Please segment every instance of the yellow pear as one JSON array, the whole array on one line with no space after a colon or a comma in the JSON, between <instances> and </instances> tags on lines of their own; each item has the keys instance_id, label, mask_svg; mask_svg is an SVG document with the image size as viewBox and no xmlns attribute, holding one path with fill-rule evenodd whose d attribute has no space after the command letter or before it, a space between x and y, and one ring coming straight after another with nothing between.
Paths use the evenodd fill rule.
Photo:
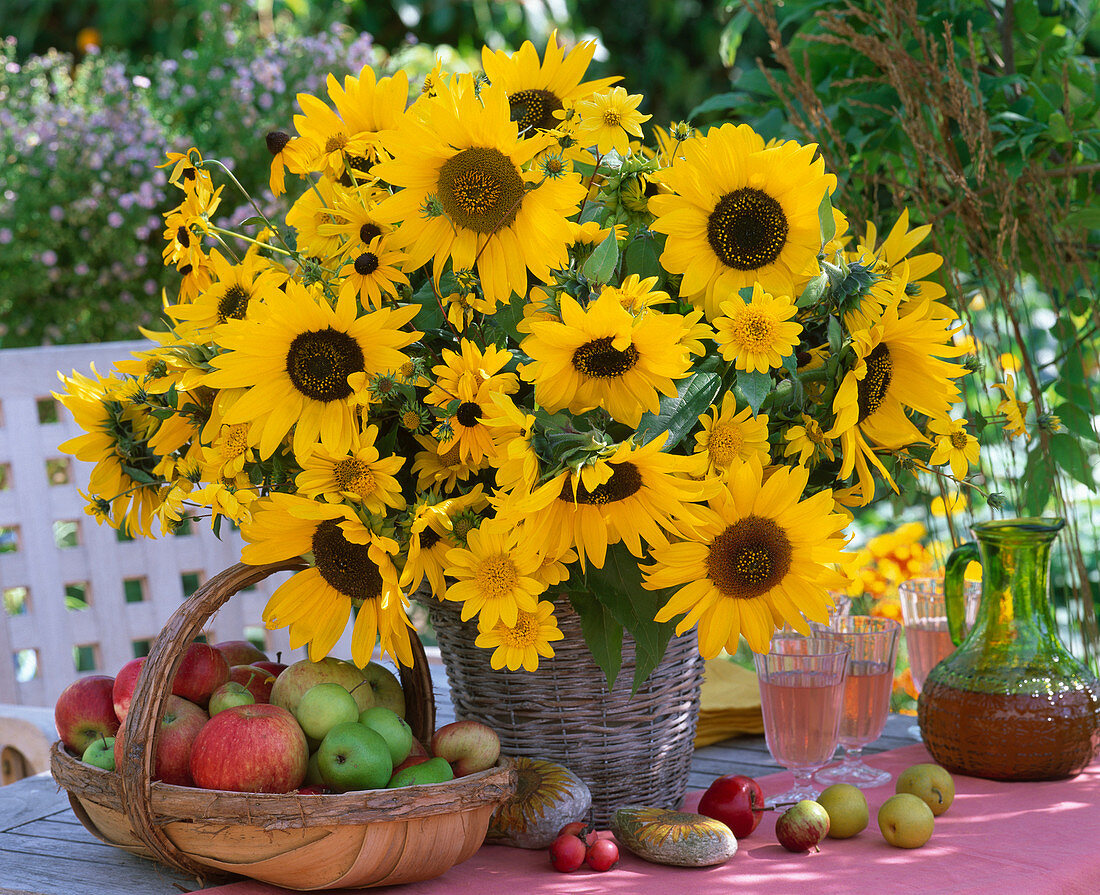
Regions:
<instances>
[{"instance_id":1,"label":"yellow pear","mask_svg":"<svg viewBox=\"0 0 1100 895\"><path fill-rule=\"evenodd\" d=\"M909 793L900 793L888 798L879 809L877 817L880 830L884 838L890 845L901 848L917 848L923 846L931 836L934 828L934 817L930 808L921 798Z\"/></svg>"},{"instance_id":2,"label":"yellow pear","mask_svg":"<svg viewBox=\"0 0 1100 895\"><path fill-rule=\"evenodd\" d=\"M922 763L910 767L900 774L896 782L896 792L916 795L928 805L935 817L943 814L951 805L955 796L955 785L952 777L942 766L932 763Z\"/></svg>"},{"instance_id":3,"label":"yellow pear","mask_svg":"<svg viewBox=\"0 0 1100 895\"><path fill-rule=\"evenodd\" d=\"M850 784L838 783L827 787L815 800L827 810L830 821L828 837L838 839L851 838L865 829L869 821L869 807L863 792L857 787Z\"/></svg>"}]
</instances>

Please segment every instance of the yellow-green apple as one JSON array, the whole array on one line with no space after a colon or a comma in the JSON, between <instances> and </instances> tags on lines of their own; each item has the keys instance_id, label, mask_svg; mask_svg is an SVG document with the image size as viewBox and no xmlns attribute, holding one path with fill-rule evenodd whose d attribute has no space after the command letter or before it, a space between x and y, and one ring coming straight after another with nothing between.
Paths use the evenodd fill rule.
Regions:
<instances>
[{"instance_id":1,"label":"yellow-green apple","mask_svg":"<svg viewBox=\"0 0 1100 895\"><path fill-rule=\"evenodd\" d=\"M819 842L828 834L830 823L829 814L823 806L813 800L801 800L789 808L777 819L775 831L779 844L789 851L794 852L807 851L812 848L817 848Z\"/></svg>"},{"instance_id":2,"label":"yellow-green apple","mask_svg":"<svg viewBox=\"0 0 1100 895\"><path fill-rule=\"evenodd\" d=\"M487 770L495 765L500 755L500 741L496 732L483 723L468 718L450 723L436 730L431 740L430 751L434 756L443 758L449 762L456 777Z\"/></svg>"},{"instance_id":3,"label":"yellow-green apple","mask_svg":"<svg viewBox=\"0 0 1100 895\"><path fill-rule=\"evenodd\" d=\"M436 757L428 759L414 765L405 767L394 772L386 788L397 788L405 786L429 784L446 782L453 779L455 775L449 763L444 759Z\"/></svg>"},{"instance_id":4,"label":"yellow-green apple","mask_svg":"<svg viewBox=\"0 0 1100 895\"><path fill-rule=\"evenodd\" d=\"M323 682L313 686L304 693L293 714L307 737L320 741L337 724L359 720L359 710L354 698L343 685L332 682Z\"/></svg>"},{"instance_id":5,"label":"yellow-green apple","mask_svg":"<svg viewBox=\"0 0 1100 895\"><path fill-rule=\"evenodd\" d=\"M145 661L144 656L127 661L115 676L112 692L113 709L120 724L124 722L127 715L135 686L142 667Z\"/></svg>"},{"instance_id":6,"label":"yellow-green apple","mask_svg":"<svg viewBox=\"0 0 1100 895\"><path fill-rule=\"evenodd\" d=\"M304 785L324 787L324 780L320 772L317 760L318 753L315 751L310 754L307 765L307 771L304 781Z\"/></svg>"},{"instance_id":7,"label":"yellow-green apple","mask_svg":"<svg viewBox=\"0 0 1100 895\"><path fill-rule=\"evenodd\" d=\"M54 712L55 725L60 739L74 753L83 754L88 745L105 737L113 737L120 724L114 708L113 691L114 679L104 675L90 675L74 681L63 690L55 703Z\"/></svg>"},{"instance_id":8,"label":"yellow-green apple","mask_svg":"<svg viewBox=\"0 0 1100 895\"><path fill-rule=\"evenodd\" d=\"M202 788L241 792L286 793L298 788L306 778L309 756L304 734L291 714L281 707L264 704L255 704L229 708L212 718L197 737L191 754L190 769L196 785Z\"/></svg>"},{"instance_id":9,"label":"yellow-green apple","mask_svg":"<svg viewBox=\"0 0 1100 895\"><path fill-rule=\"evenodd\" d=\"M201 706L206 706L213 691L229 680L229 665L220 651L205 643L194 642L188 645L172 683L172 693Z\"/></svg>"},{"instance_id":10,"label":"yellow-green apple","mask_svg":"<svg viewBox=\"0 0 1100 895\"><path fill-rule=\"evenodd\" d=\"M208 714L212 717L224 710L234 706L255 704L256 700L250 692L241 684L233 681L229 681L219 687L211 694L208 704Z\"/></svg>"},{"instance_id":11,"label":"yellow-green apple","mask_svg":"<svg viewBox=\"0 0 1100 895\"><path fill-rule=\"evenodd\" d=\"M156 744L153 779L180 786L193 786L193 781L189 767L192 746L199 733L210 719L202 708L176 695L169 695L164 712L161 717ZM121 727L117 733L114 747L116 767L121 768L126 756L125 727Z\"/></svg>"},{"instance_id":12,"label":"yellow-green apple","mask_svg":"<svg viewBox=\"0 0 1100 895\"><path fill-rule=\"evenodd\" d=\"M267 657L265 653L248 640L229 640L214 644L214 648L221 652L230 666L249 664L259 661L266 661Z\"/></svg>"},{"instance_id":13,"label":"yellow-green apple","mask_svg":"<svg viewBox=\"0 0 1100 895\"><path fill-rule=\"evenodd\" d=\"M384 738L372 729L355 721L338 724L327 733L318 750L318 766L323 779L327 785L340 792L384 788L390 780L393 768L389 748Z\"/></svg>"},{"instance_id":14,"label":"yellow-green apple","mask_svg":"<svg viewBox=\"0 0 1100 895\"><path fill-rule=\"evenodd\" d=\"M386 667L378 663L371 661L362 669L362 675L368 683L373 693L373 704L387 708L404 718L405 714L405 698L402 686L397 676Z\"/></svg>"},{"instance_id":15,"label":"yellow-green apple","mask_svg":"<svg viewBox=\"0 0 1100 895\"><path fill-rule=\"evenodd\" d=\"M890 845L901 848L917 848L923 846L931 836L934 828L934 815L927 803L918 796L910 793L899 793L890 797L880 806L877 816L878 824L883 837Z\"/></svg>"},{"instance_id":16,"label":"yellow-green apple","mask_svg":"<svg viewBox=\"0 0 1100 895\"><path fill-rule=\"evenodd\" d=\"M360 712L374 705L373 692L370 687L363 684L364 679L361 671L354 664L332 657L327 657L317 662L313 662L307 658L294 663L277 676L271 692L270 703L287 709L293 714L306 691L317 684L327 682L340 684L354 696Z\"/></svg>"},{"instance_id":17,"label":"yellow-green apple","mask_svg":"<svg viewBox=\"0 0 1100 895\"><path fill-rule=\"evenodd\" d=\"M91 742L83 752L81 759L84 763L112 772L115 768L114 747L115 737L101 737Z\"/></svg>"},{"instance_id":18,"label":"yellow-green apple","mask_svg":"<svg viewBox=\"0 0 1100 895\"><path fill-rule=\"evenodd\" d=\"M410 767L424 763L430 760L430 756L425 754L419 755L414 755L410 754L404 761L394 767L393 774L395 776L400 772Z\"/></svg>"},{"instance_id":19,"label":"yellow-green apple","mask_svg":"<svg viewBox=\"0 0 1100 895\"><path fill-rule=\"evenodd\" d=\"M819 794L815 800L826 809L830 819L829 838L836 839L846 839L856 835L868 826L869 818L869 807L865 796L859 788L851 784L838 783L829 786Z\"/></svg>"},{"instance_id":20,"label":"yellow-green apple","mask_svg":"<svg viewBox=\"0 0 1100 895\"><path fill-rule=\"evenodd\" d=\"M270 693L275 681L275 675L270 672L252 664L230 666L230 681L238 683L245 687L252 695L256 703L268 703L270 699Z\"/></svg>"},{"instance_id":21,"label":"yellow-green apple","mask_svg":"<svg viewBox=\"0 0 1100 895\"><path fill-rule=\"evenodd\" d=\"M375 730L383 736L389 746L392 763L396 767L407 759L412 749L413 734L410 727L401 716L390 709L380 706L374 706L358 715L358 722Z\"/></svg>"},{"instance_id":22,"label":"yellow-green apple","mask_svg":"<svg viewBox=\"0 0 1100 895\"><path fill-rule=\"evenodd\" d=\"M949 772L940 765L932 763L921 763L908 768L899 775L896 782L896 793L908 793L918 796L927 803L934 816L939 816L948 810L955 798L955 783Z\"/></svg>"}]
</instances>

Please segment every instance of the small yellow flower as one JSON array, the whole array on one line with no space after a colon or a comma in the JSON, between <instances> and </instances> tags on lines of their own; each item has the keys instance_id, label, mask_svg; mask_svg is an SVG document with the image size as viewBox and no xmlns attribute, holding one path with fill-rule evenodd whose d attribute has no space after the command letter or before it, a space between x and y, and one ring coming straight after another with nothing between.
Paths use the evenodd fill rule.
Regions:
<instances>
[{"instance_id":1,"label":"small yellow flower","mask_svg":"<svg viewBox=\"0 0 1100 895\"><path fill-rule=\"evenodd\" d=\"M801 324L791 320L797 311L790 297L781 295L773 296L765 292L758 282L753 288L750 301L746 302L738 295L720 304L722 315L714 320L719 348L724 359L734 361L736 369L751 372L764 372L782 366L783 359L793 352L803 328Z\"/></svg>"},{"instance_id":2,"label":"small yellow flower","mask_svg":"<svg viewBox=\"0 0 1100 895\"><path fill-rule=\"evenodd\" d=\"M612 87L607 93L594 95L589 99L578 103L576 108L582 118L576 132L576 138L581 145L595 145L599 154L603 156L613 150L624 156L628 153L630 136L642 137L641 124L652 116L639 114L637 107L643 98L641 94L629 95L623 87Z\"/></svg>"},{"instance_id":3,"label":"small yellow flower","mask_svg":"<svg viewBox=\"0 0 1100 895\"><path fill-rule=\"evenodd\" d=\"M1005 422L1004 429L1010 437L1027 437L1028 435L1025 419L1028 403L1017 399L1015 388L1015 380L1011 372L1006 370L1004 383L994 383L992 387L1000 390L1005 398L997 405L997 413L1005 415Z\"/></svg>"},{"instance_id":4,"label":"small yellow flower","mask_svg":"<svg viewBox=\"0 0 1100 895\"><path fill-rule=\"evenodd\" d=\"M933 466L949 463L954 476L960 480L965 478L969 467L978 464L979 447L977 439L966 431L965 420L944 418L930 420L928 430L935 435L935 448L929 461Z\"/></svg>"},{"instance_id":5,"label":"small yellow flower","mask_svg":"<svg viewBox=\"0 0 1100 895\"><path fill-rule=\"evenodd\" d=\"M490 659L491 667L496 670L504 668L515 671L521 667L530 672L537 671L540 657L550 658L555 654L549 642L565 639L553 614L553 604L542 600L534 612L519 610L515 625L509 626L500 620L492 628L482 629L475 641L476 646L495 650Z\"/></svg>"}]
</instances>

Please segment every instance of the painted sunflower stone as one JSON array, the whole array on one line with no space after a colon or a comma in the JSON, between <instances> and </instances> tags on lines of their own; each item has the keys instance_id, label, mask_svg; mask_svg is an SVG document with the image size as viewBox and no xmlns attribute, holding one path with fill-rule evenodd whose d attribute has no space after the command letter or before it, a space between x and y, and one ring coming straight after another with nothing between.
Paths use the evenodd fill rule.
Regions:
<instances>
[{"instance_id":1,"label":"painted sunflower stone","mask_svg":"<svg viewBox=\"0 0 1100 895\"><path fill-rule=\"evenodd\" d=\"M546 760L520 757L515 759L518 778L516 792L510 799L497 808L490 821L486 837L487 842L522 848L538 849L548 846L565 824L586 818L591 805L591 794L587 785L567 768Z\"/></svg>"},{"instance_id":2,"label":"painted sunflower stone","mask_svg":"<svg viewBox=\"0 0 1100 895\"><path fill-rule=\"evenodd\" d=\"M688 813L653 807L629 807L616 810L611 819L611 830L619 843L638 856L654 863L677 866L699 867L721 864L733 857L738 847L736 838L725 824L700 814Z\"/></svg>"}]
</instances>

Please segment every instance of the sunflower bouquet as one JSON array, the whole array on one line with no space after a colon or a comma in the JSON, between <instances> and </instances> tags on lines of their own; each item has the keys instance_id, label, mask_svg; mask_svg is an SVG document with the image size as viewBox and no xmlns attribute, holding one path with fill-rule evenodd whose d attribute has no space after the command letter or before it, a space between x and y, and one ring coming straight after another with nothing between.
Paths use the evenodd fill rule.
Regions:
<instances>
[{"instance_id":1,"label":"sunflower bouquet","mask_svg":"<svg viewBox=\"0 0 1100 895\"><path fill-rule=\"evenodd\" d=\"M288 197L285 218L261 211L236 228L217 223L222 190L243 188L227 167L194 149L169 155L170 181L183 195L166 217L164 260L182 276L178 297L165 302L167 330L147 333L151 346L105 375L63 377L62 399L86 432L62 448L92 463L88 512L134 534L153 536L191 515L240 526L246 564L305 556L311 565L279 586L263 613L268 628L282 627L316 659L328 654L353 617L352 658L362 666L378 648L400 664L411 662L409 595L458 603L497 668L534 670L562 636L555 614L567 595L594 658L613 680L625 629L638 645L637 685L658 662L670 637L697 626L703 656L736 650L741 636L755 652L767 651L774 628L827 620L830 588L844 589L845 533L852 511L907 474L965 476L977 443L950 411L960 397L955 317L931 275L941 258L914 252L930 228L910 228L905 213L881 241L872 223L855 233L833 203L835 183L813 145L766 141L747 124L646 130L640 102L613 78L584 81L594 44L564 50L553 34L541 56L529 42L514 54L484 49L482 73L453 75L436 66L412 100L407 75L328 77L327 98L301 94L293 132L269 132L271 191Z\"/></svg>"}]
</instances>

